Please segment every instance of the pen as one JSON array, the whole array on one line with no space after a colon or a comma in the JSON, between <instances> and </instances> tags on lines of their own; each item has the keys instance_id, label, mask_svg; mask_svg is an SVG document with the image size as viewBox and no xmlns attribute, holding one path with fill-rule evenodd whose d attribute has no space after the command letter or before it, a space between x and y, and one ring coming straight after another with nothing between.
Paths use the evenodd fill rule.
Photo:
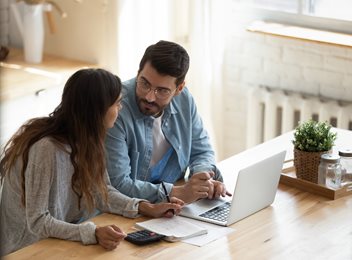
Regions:
<instances>
[{"instance_id":1,"label":"pen","mask_svg":"<svg viewBox=\"0 0 352 260\"><path fill-rule=\"evenodd\" d=\"M169 195L165 186L164 182L162 181L161 183L165 194L168 202L171 203L171 201ZM173 209L172 209L167 210L171 212L172 212L173 216L175 213Z\"/></svg>"}]
</instances>

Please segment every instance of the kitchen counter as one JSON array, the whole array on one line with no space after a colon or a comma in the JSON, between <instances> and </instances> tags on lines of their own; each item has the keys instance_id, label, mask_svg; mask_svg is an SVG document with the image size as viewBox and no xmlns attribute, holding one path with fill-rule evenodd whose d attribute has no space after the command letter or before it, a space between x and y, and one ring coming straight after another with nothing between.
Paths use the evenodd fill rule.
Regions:
<instances>
[{"instance_id":1,"label":"kitchen counter","mask_svg":"<svg viewBox=\"0 0 352 260\"><path fill-rule=\"evenodd\" d=\"M89 67L96 67L96 65L74 60L71 60L50 55L44 55L43 62L39 64L31 64L24 61L22 51L17 49L11 49L6 61L0 62L0 145L4 144L24 122L31 118L44 116L48 116L60 102L63 87L67 80L73 73L82 68Z\"/></svg>"},{"instance_id":2,"label":"kitchen counter","mask_svg":"<svg viewBox=\"0 0 352 260\"><path fill-rule=\"evenodd\" d=\"M24 61L22 50L16 49L10 49L10 52L5 61L0 62L0 100L1 102L14 99L16 98L38 93L42 90L44 90L54 86L64 85L69 76L79 69L86 67L96 67L96 65L80 61L67 59L52 55L44 55L42 63L38 64L31 64Z\"/></svg>"}]
</instances>

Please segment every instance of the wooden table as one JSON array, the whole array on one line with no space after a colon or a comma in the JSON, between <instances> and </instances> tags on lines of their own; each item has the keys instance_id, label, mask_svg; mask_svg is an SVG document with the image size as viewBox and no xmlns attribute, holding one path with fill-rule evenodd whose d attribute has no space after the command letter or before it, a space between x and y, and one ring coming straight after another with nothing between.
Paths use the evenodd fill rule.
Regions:
<instances>
[{"instance_id":1,"label":"wooden table","mask_svg":"<svg viewBox=\"0 0 352 260\"><path fill-rule=\"evenodd\" d=\"M80 243L53 239L46 239L8 255L4 259L115 259L252 259L352 259L352 196L348 196L335 200L331 200L280 184L275 201L271 206L232 225L236 231L220 239L201 247L197 247L192 245L180 242L174 243L162 242L142 247L133 245L128 242L124 241L114 251L107 251L98 245L84 246ZM225 175L225 179L230 179L237 166L233 164L244 165L259 158L283 149L288 149L288 157L292 155L291 148L292 131L223 161L219 165ZM130 232L135 222L144 220L147 218L129 219L110 214L103 214L92 219L98 225L118 224L125 232ZM335 129L338 133L337 146L352 145L352 131Z\"/></svg>"}]
</instances>

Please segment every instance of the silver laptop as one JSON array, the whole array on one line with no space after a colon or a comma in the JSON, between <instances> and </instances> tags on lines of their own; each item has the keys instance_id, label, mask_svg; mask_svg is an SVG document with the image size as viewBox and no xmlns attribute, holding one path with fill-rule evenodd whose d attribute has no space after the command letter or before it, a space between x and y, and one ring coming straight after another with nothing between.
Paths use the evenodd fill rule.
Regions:
<instances>
[{"instance_id":1,"label":"silver laptop","mask_svg":"<svg viewBox=\"0 0 352 260\"><path fill-rule=\"evenodd\" d=\"M182 216L196 219L224 226L228 226L272 204L275 198L276 193L284 160L287 151L283 151L274 155L264 159L239 171L235 187L232 198L214 200L202 199L185 206L182 210L180 214Z\"/></svg>"}]
</instances>

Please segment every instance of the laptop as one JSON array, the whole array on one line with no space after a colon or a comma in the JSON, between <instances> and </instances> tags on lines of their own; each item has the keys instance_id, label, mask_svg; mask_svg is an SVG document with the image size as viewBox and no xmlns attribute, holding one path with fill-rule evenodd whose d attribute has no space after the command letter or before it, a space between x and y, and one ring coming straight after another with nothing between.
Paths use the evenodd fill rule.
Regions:
<instances>
[{"instance_id":1,"label":"laptop","mask_svg":"<svg viewBox=\"0 0 352 260\"><path fill-rule=\"evenodd\" d=\"M274 201L285 157L287 151L283 151L274 155L273 155L240 170L238 173L237 179L232 197L222 198L216 200L202 199L187 205L182 209L180 215L186 217L224 226L228 226L271 205Z\"/></svg>"}]
</instances>

